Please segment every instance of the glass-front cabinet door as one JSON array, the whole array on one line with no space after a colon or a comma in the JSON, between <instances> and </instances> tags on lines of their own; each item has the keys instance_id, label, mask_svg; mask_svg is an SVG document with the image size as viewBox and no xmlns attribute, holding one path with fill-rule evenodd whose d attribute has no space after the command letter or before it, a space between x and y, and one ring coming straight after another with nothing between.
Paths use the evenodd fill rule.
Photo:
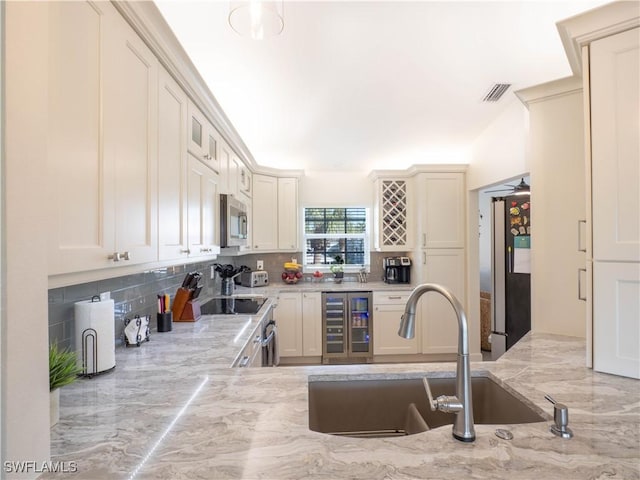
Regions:
<instances>
[{"instance_id":1,"label":"glass-front cabinet door","mask_svg":"<svg viewBox=\"0 0 640 480\"><path fill-rule=\"evenodd\" d=\"M367 293L359 294L355 293L349 295L350 316L349 320L350 324L349 347L349 352L351 356L369 356L372 352L372 341L371 308L371 294Z\"/></svg>"},{"instance_id":2,"label":"glass-front cabinet door","mask_svg":"<svg viewBox=\"0 0 640 480\"><path fill-rule=\"evenodd\" d=\"M341 357L347 355L347 328L346 330L347 296L344 294L323 293L323 334L324 338L323 353L323 357Z\"/></svg>"}]
</instances>

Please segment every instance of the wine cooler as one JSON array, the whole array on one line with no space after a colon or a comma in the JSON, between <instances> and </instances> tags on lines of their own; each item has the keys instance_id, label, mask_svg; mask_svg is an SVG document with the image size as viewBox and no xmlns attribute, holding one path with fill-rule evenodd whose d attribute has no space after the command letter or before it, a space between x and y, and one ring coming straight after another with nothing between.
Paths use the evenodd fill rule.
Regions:
<instances>
[{"instance_id":1,"label":"wine cooler","mask_svg":"<svg viewBox=\"0 0 640 480\"><path fill-rule=\"evenodd\" d=\"M331 293L326 291L322 295L323 359L323 363L329 363L333 360L341 362L353 363L370 361L373 355L373 329L371 312L372 300L372 292Z\"/></svg>"}]
</instances>

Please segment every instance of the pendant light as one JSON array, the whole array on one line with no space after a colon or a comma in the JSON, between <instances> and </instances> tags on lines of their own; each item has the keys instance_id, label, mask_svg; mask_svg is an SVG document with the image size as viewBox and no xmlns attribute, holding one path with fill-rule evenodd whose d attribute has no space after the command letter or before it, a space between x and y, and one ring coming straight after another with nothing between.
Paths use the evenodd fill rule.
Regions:
<instances>
[{"instance_id":1,"label":"pendant light","mask_svg":"<svg viewBox=\"0 0 640 480\"><path fill-rule=\"evenodd\" d=\"M242 1L231 1L228 19L229 24L234 31L242 36L246 36L250 38L260 40L267 37L278 35L283 31L284 23L283 0L246 0Z\"/></svg>"}]
</instances>

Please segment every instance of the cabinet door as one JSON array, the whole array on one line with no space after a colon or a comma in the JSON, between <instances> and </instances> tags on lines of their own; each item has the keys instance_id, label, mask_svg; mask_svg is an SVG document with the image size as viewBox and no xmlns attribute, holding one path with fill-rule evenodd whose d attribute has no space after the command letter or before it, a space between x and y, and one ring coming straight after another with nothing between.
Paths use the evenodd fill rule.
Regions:
<instances>
[{"instance_id":1,"label":"cabinet door","mask_svg":"<svg viewBox=\"0 0 640 480\"><path fill-rule=\"evenodd\" d=\"M157 156L158 140L157 136L158 96L158 61L150 50L122 17L118 16L108 34L106 60L107 79L104 83L104 144L105 164L113 166L106 178L113 188L114 194L113 200L116 241L116 250L120 253L130 252L126 263L139 263L156 261L158 257L157 202Z\"/></svg>"},{"instance_id":2,"label":"cabinet door","mask_svg":"<svg viewBox=\"0 0 640 480\"><path fill-rule=\"evenodd\" d=\"M416 177L418 196L419 212L419 240L421 248L463 248L465 244L465 214L464 173L422 173Z\"/></svg>"},{"instance_id":3,"label":"cabinet door","mask_svg":"<svg viewBox=\"0 0 640 480\"><path fill-rule=\"evenodd\" d=\"M253 175L253 217L252 221L253 241L254 251L272 251L277 249L278 245L278 232L277 228L278 222L278 183L275 177L260 175Z\"/></svg>"},{"instance_id":4,"label":"cabinet door","mask_svg":"<svg viewBox=\"0 0 640 480\"><path fill-rule=\"evenodd\" d=\"M302 345L302 314L301 293L282 293L278 295L278 304L274 312L274 317L278 331L277 338L279 355L282 357L295 356L302 356L303 352Z\"/></svg>"},{"instance_id":5,"label":"cabinet door","mask_svg":"<svg viewBox=\"0 0 640 480\"><path fill-rule=\"evenodd\" d=\"M594 369L598 371L636 378L640 378L640 291L640 263L593 262L593 282L594 294L593 303L594 321L593 350Z\"/></svg>"},{"instance_id":6,"label":"cabinet door","mask_svg":"<svg viewBox=\"0 0 640 480\"><path fill-rule=\"evenodd\" d=\"M219 146L222 141L222 138L216 129L212 125L207 123L206 136L206 144L207 148L206 155L207 163L215 172L219 174L221 173L220 150Z\"/></svg>"},{"instance_id":7,"label":"cabinet door","mask_svg":"<svg viewBox=\"0 0 640 480\"><path fill-rule=\"evenodd\" d=\"M216 186L211 170L196 159L193 155L189 154L187 181L187 234L189 249L189 256L196 257L211 254L215 237L215 231L212 226L215 218L215 197Z\"/></svg>"},{"instance_id":8,"label":"cabinet door","mask_svg":"<svg viewBox=\"0 0 640 480\"><path fill-rule=\"evenodd\" d=\"M592 152L592 171L593 259L598 260L640 262L640 256L640 174L640 28L631 30L593 42L590 48L591 142Z\"/></svg>"},{"instance_id":9,"label":"cabinet door","mask_svg":"<svg viewBox=\"0 0 640 480\"><path fill-rule=\"evenodd\" d=\"M246 197L251 198L252 192L252 175L250 170L245 166L243 162L240 162L239 167L239 192L245 195Z\"/></svg>"},{"instance_id":10,"label":"cabinet door","mask_svg":"<svg viewBox=\"0 0 640 480\"><path fill-rule=\"evenodd\" d=\"M456 353L458 346L458 322L453 308L447 300L437 293L430 292L423 295L418 303L420 308L422 337L422 353L430 354L443 353ZM464 250L458 249L434 249L425 251L425 283L436 283L448 288L457 297L461 304L465 305L465 261Z\"/></svg>"},{"instance_id":11,"label":"cabinet door","mask_svg":"<svg viewBox=\"0 0 640 480\"><path fill-rule=\"evenodd\" d=\"M187 170L186 161L187 151L186 147L187 133L187 97L184 92L165 70L161 67L160 71L159 96L158 132L159 148L158 152L159 218L158 228L159 236L159 260L166 260L187 257L187 187L186 176Z\"/></svg>"},{"instance_id":12,"label":"cabinet door","mask_svg":"<svg viewBox=\"0 0 640 480\"><path fill-rule=\"evenodd\" d=\"M376 251L405 251L411 247L412 241L411 219L409 210L410 198L410 183L405 179L381 179L376 182L376 206L374 212L374 239Z\"/></svg>"},{"instance_id":13,"label":"cabinet door","mask_svg":"<svg viewBox=\"0 0 640 480\"><path fill-rule=\"evenodd\" d=\"M321 292L302 293L302 327L303 337L302 341L303 347L303 356L322 356L322 315Z\"/></svg>"},{"instance_id":14,"label":"cabinet door","mask_svg":"<svg viewBox=\"0 0 640 480\"><path fill-rule=\"evenodd\" d=\"M219 214L220 210L219 205L219 177L211 170L207 169L204 176L203 201L202 211L203 217L203 247L200 252L204 255L220 254L219 225L220 218Z\"/></svg>"},{"instance_id":15,"label":"cabinet door","mask_svg":"<svg viewBox=\"0 0 640 480\"><path fill-rule=\"evenodd\" d=\"M192 153L196 158L206 163L208 151L206 142L207 138L206 125L208 122L203 114L193 102L189 102L188 113L188 151Z\"/></svg>"},{"instance_id":16,"label":"cabinet door","mask_svg":"<svg viewBox=\"0 0 640 480\"><path fill-rule=\"evenodd\" d=\"M105 221L104 213L113 197L104 176L106 168L101 142L102 114L101 87L104 61L105 37L108 25L117 14L110 3L68 2L52 2L47 5L49 9L48 57L49 61L49 124L47 136L47 148L48 201L46 206L50 222L48 230L48 271L49 275L101 268L110 265L107 256L115 251L114 225L110 214L111 223Z\"/></svg>"},{"instance_id":17,"label":"cabinet door","mask_svg":"<svg viewBox=\"0 0 640 480\"><path fill-rule=\"evenodd\" d=\"M413 339L404 339L398 335L401 318L404 312L407 299L409 298L410 293L380 292L374 292L373 297L374 308L373 319L373 355L407 354L417 354L418 350L419 330L417 329L416 334Z\"/></svg>"},{"instance_id":18,"label":"cabinet door","mask_svg":"<svg viewBox=\"0 0 640 480\"><path fill-rule=\"evenodd\" d=\"M278 195L277 199L278 205L278 248L281 250L298 250L298 208L297 179L293 178L278 178Z\"/></svg>"}]
</instances>

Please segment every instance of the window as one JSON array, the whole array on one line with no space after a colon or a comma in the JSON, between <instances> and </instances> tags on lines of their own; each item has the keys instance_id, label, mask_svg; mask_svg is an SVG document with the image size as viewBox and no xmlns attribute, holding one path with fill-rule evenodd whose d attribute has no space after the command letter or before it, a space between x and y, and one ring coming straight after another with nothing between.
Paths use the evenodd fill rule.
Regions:
<instances>
[{"instance_id":1,"label":"window","mask_svg":"<svg viewBox=\"0 0 640 480\"><path fill-rule=\"evenodd\" d=\"M357 271L364 267L368 269L369 261L368 209L361 207L348 207L344 208L304 208L304 242L305 248L304 265L307 270L313 270L328 271L331 264L344 262L344 271Z\"/></svg>"}]
</instances>

